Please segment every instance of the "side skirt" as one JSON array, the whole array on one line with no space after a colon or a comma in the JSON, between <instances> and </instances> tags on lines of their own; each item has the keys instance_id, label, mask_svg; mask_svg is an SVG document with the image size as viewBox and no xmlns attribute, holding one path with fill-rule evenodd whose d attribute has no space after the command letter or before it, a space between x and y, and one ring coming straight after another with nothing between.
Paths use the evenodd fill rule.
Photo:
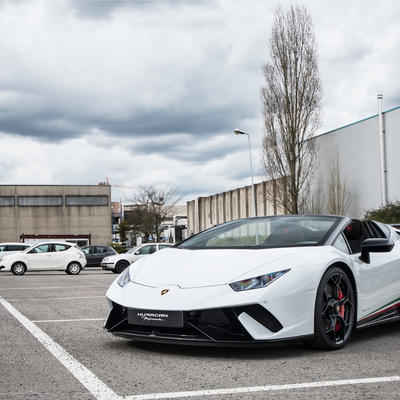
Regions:
<instances>
[{"instance_id":1,"label":"side skirt","mask_svg":"<svg viewBox=\"0 0 400 400\"><path fill-rule=\"evenodd\" d=\"M400 309L399 304L397 304L388 308L369 317L364 318L357 322L357 329L361 329L377 325L396 321L400 319Z\"/></svg>"}]
</instances>

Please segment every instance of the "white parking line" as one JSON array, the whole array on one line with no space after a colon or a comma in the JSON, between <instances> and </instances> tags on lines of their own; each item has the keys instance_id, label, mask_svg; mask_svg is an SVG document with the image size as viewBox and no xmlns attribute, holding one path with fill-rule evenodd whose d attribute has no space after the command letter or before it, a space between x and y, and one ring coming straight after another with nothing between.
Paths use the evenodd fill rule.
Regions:
<instances>
[{"instance_id":1,"label":"white parking line","mask_svg":"<svg viewBox=\"0 0 400 400\"><path fill-rule=\"evenodd\" d=\"M327 381L320 381L304 383L260 386L190 391L159 393L143 394L123 396L118 395L95 375L44 332L32 321L27 318L8 302L4 298L0 296L0 304L12 315L55 357L97 400L152 400L169 399L191 397L206 397L225 395L262 392L280 391L311 388L329 387L366 384L395 382L400 381L400 376L377 377L354 379Z\"/></svg>"},{"instance_id":2,"label":"white parking line","mask_svg":"<svg viewBox=\"0 0 400 400\"><path fill-rule=\"evenodd\" d=\"M193 391L149 394L128 396L124 400L144 400L169 399L191 397L226 395L248 393L261 392L278 391L300 389L339 386L378 383L400 381L400 376L392 376L390 377L367 378L359 379L354 379L330 381L324 381L294 384L247 387L223 389L216 389Z\"/></svg>"},{"instance_id":3,"label":"white parking line","mask_svg":"<svg viewBox=\"0 0 400 400\"><path fill-rule=\"evenodd\" d=\"M0 295L0 303L46 348L75 378L98 400L119 400L123 399L113 391L88 369L71 355L63 348L46 334L40 328L27 318L3 298Z\"/></svg>"},{"instance_id":4,"label":"white parking line","mask_svg":"<svg viewBox=\"0 0 400 400\"><path fill-rule=\"evenodd\" d=\"M9 287L1 288L0 289L1 290L38 290L57 289L69 289L88 288L99 288L103 289L109 287L107 286L92 286L87 285L83 286L58 286L38 287L15 287L7 288Z\"/></svg>"},{"instance_id":5,"label":"white parking line","mask_svg":"<svg viewBox=\"0 0 400 400\"><path fill-rule=\"evenodd\" d=\"M31 320L31 322L36 323L53 323L62 322L73 322L92 321L104 321L107 319L105 318L88 318L86 319L67 319L49 320Z\"/></svg>"},{"instance_id":6,"label":"white parking line","mask_svg":"<svg viewBox=\"0 0 400 400\"><path fill-rule=\"evenodd\" d=\"M86 296L66 297L52 297L32 298L22 298L8 299L8 301L16 302L19 301L32 301L51 300L63 300L82 299L101 298L105 299L105 295L100 295L98 296Z\"/></svg>"}]
</instances>

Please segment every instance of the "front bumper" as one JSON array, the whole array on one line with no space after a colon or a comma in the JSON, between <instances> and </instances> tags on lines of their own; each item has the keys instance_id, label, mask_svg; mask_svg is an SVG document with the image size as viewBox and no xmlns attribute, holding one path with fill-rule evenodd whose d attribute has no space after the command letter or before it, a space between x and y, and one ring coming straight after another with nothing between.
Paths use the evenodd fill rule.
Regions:
<instances>
[{"instance_id":1,"label":"front bumper","mask_svg":"<svg viewBox=\"0 0 400 400\"><path fill-rule=\"evenodd\" d=\"M111 271L115 269L115 264L113 263L103 263L102 261L101 266L101 268L104 270L109 270Z\"/></svg>"},{"instance_id":2,"label":"front bumper","mask_svg":"<svg viewBox=\"0 0 400 400\"><path fill-rule=\"evenodd\" d=\"M242 347L258 345L262 346L289 341L304 341L312 338L312 336L306 335L281 339L255 340L244 327L242 321L244 315L253 320L271 333L277 333L283 329L282 324L267 310L259 304L254 304L245 306L189 311L183 311L183 327L176 328L157 326L132 325L128 321L128 308L112 302L112 309L104 327L105 330L117 336L138 341L162 343L170 343L188 345L215 346Z\"/></svg>"}]
</instances>

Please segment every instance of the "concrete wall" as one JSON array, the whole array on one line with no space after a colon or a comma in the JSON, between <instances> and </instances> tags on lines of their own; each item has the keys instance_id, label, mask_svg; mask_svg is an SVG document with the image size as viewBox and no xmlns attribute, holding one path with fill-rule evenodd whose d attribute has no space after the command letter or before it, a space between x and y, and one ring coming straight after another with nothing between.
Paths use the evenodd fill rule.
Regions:
<instances>
[{"instance_id":1,"label":"concrete wall","mask_svg":"<svg viewBox=\"0 0 400 400\"><path fill-rule=\"evenodd\" d=\"M111 187L106 185L85 186L41 185L0 185L0 196L13 196L15 200L15 206L0 206L0 242L13 241L19 241L22 234L31 235L91 235L92 244L105 244L111 240ZM63 196L62 206L18 206L18 196ZM66 206L65 196L71 195L82 196L107 196L109 204L102 206Z\"/></svg>"},{"instance_id":2,"label":"concrete wall","mask_svg":"<svg viewBox=\"0 0 400 400\"><path fill-rule=\"evenodd\" d=\"M379 119L377 115L322 135L316 138L318 146L317 175L324 181L328 179L330 167L337 157L339 158L340 171L344 178L350 194L350 206L348 215L354 218L364 217L366 211L378 207L382 204L381 189L380 151L379 136ZM400 115L400 107L384 112L384 123L386 139L387 171L387 185L389 202L400 200ZM313 187L314 192L321 189Z\"/></svg>"},{"instance_id":3,"label":"concrete wall","mask_svg":"<svg viewBox=\"0 0 400 400\"><path fill-rule=\"evenodd\" d=\"M253 209L251 185L206 197L199 197L194 200L187 202L188 230L188 236L192 235L216 225L241 218L254 217ZM279 208L274 200L274 182L262 182L255 185L255 192L257 216L265 216L270 215L283 214L283 210Z\"/></svg>"}]
</instances>

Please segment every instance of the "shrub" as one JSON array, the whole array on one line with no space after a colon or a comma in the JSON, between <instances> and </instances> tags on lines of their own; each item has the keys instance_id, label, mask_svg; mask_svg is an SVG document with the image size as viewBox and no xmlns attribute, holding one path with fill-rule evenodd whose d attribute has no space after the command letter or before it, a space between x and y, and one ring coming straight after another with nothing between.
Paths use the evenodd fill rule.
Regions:
<instances>
[{"instance_id":1,"label":"shrub","mask_svg":"<svg viewBox=\"0 0 400 400\"><path fill-rule=\"evenodd\" d=\"M114 249L118 253L122 253L126 252L126 248L122 245L118 243L114 242L111 242L107 244Z\"/></svg>"},{"instance_id":2,"label":"shrub","mask_svg":"<svg viewBox=\"0 0 400 400\"><path fill-rule=\"evenodd\" d=\"M384 223L400 223L400 201L396 201L398 202L390 203L387 205L374 210L367 211L364 218L368 220L375 220Z\"/></svg>"}]
</instances>

